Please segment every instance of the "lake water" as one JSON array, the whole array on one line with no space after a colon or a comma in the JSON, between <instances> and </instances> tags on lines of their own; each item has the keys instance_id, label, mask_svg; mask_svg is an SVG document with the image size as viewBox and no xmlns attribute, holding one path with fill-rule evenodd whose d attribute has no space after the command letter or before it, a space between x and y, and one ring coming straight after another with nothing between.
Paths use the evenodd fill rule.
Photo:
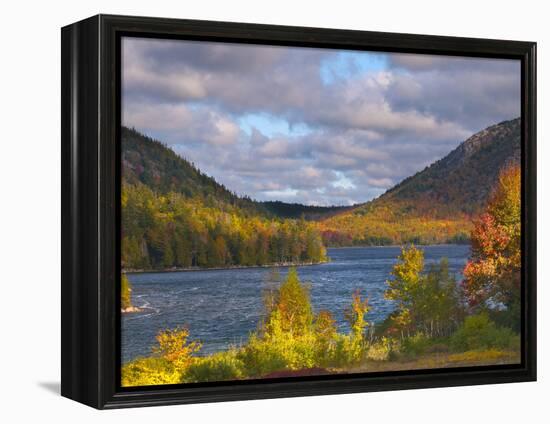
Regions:
<instances>
[{"instance_id":1,"label":"lake water","mask_svg":"<svg viewBox=\"0 0 550 424\"><path fill-rule=\"evenodd\" d=\"M144 312L122 315L122 360L126 362L140 356L149 355L158 331L185 325L189 328L191 339L201 341L203 354L225 349L230 345L244 343L251 331L255 330L261 316L264 290L269 287L270 268L237 269L133 274L127 275L133 287L132 295L135 306L144 308ZM356 289L369 298L369 304L372 308L367 317L369 321L380 322L393 310L393 303L384 299L385 283L400 251L400 247L359 247L354 248L328 249L330 263L298 267L297 271L301 281L310 283L312 303L315 311L325 309L331 312L342 330L347 330L347 324L344 319L344 310L350 303L352 294ZM421 246L424 251L426 265L436 263L443 257L448 257L450 269L459 279L471 249L466 245ZM288 268L282 266L279 270L282 277L286 275Z\"/></svg>"}]
</instances>

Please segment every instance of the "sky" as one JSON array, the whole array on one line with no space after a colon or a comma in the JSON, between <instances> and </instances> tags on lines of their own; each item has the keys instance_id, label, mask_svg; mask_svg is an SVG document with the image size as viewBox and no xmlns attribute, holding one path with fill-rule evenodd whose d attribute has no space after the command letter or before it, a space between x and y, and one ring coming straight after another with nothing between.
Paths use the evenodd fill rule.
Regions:
<instances>
[{"instance_id":1,"label":"sky","mask_svg":"<svg viewBox=\"0 0 550 424\"><path fill-rule=\"evenodd\" d=\"M174 40L124 38L122 42L122 123L164 143L231 190L258 200L276 200L314 205L347 205L365 202L380 195L397 183L443 157L474 133L494 124L520 116L520 62L511 60L269 46Z\"/></svg>"}]
</instances>

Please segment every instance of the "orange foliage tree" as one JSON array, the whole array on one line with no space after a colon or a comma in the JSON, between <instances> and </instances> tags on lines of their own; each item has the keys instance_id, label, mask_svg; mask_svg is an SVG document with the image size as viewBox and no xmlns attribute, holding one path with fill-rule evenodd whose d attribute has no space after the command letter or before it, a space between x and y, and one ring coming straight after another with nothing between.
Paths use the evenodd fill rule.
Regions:
<instances>
[{"instance_id":1,"label":"orange foliage tree","mask_svg":"<svg viewBox=\"0 0 550 424\"><path fill-rule=\"evenodd\" d=\"M515 320L519 321L520 290L521 252L521 171L518 165L510 165L500 172L496 185L490 198L485 211L476 222L471 234L472 250L471 258L464 269L463 289L471 306L479 308L498 309L502 307L512 315Z\"/></svg>"}]
</instances>

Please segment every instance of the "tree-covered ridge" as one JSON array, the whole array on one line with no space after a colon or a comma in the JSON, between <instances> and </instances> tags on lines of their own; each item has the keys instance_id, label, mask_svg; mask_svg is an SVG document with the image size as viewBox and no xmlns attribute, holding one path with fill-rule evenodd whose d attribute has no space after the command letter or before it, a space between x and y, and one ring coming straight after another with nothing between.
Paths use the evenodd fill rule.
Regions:
<instances>
[{"instance_id":1,"label":"tree-covered ridge","mask_svg":"<svg viewBox=\"0 0 550 424\"><path fill-rule=\"evenodd\" d=\"M281 244L293 242L293 238L300 241L293 249L297 251L307 245L306 234L321 233L323 246L381 245L415 243L420 244L457 243L468 242L473 225L472 218L480 213L501 168L518 162L520 151L520 120L516 119L495 125L472 136L448 155L415 175L406 179L375 200L353 207L320 207L280 202L259 202L247 197L240 197L162 144L131 129L122 128L123 156L123 182L125 189L150 190L157 205L159 197L172 199L178 194L181 205L194 204L194 210L202 210L217 216L222 213L250 220L249 230L255 232L260 228L256 223L273 221L271 228L278 227L286 219L304 219L315 223L307 228L303 222L298 222L300 236L289 236L294 230L285 230L278 237L271 236L278 231L259 231L255 241L245 236L246 242L234 242L231 230L224 231L222 236L217 229L210 229L197 239L203 242L167 242L166 238L182 238L171 227L180 227L185 220L180 212L175 211L174 223L160 225L158 222L170 221L158 214L152 214L157 230L147 228L148 222L125 219L128 246L123 247L128 268L185 266L190 260L174 253L183 249L182 243L192 246L191 266L218 266L256 264L302 260L309 261L306 255L275 253ZM217 239L219 251L230 250L230 258L218 259L212 251L206 260L201 246L211 249ZM251 258L249 254L236 254L245 245L247 249L258 250L258 258ZM190 228L185 237L198 228L201 224ZM158 253L164 246L168 246L166 253ZM268 237L269 242L257 241ZM164 235L157 234L161 227Z\"/></svg>"},{"instance_id":2,"label":"tree-covered ridge","mask_svg":"<svg viewBox=\"0 0 550 424\"><path fill-rule=\"evenodd\" d=\"M240 197L162 144L131 129L122 128L123 155L122 214L122 263L124 269L161 269L197 267L203 268L239 266L253 266L288 263L315 263L327 261L326 252L317 226L302 219L281 219L260 203L245 197Z\"/></svg>"},{"instance_id":3,"label":"tree-covered ridge","mask_svg":"<svg viewBox=\"0 0 550 424\"><path fill-rule=\"evenodd\" d=\"M298 219L303 218L309 220L318 220L352 208L352 206L317 206L305 205L298 203L290 203L279 201L264 201L259 202L266 210L276 216L283 218L291 218Z\"/></svg>"},{"instance_id":4,"label":"tree-covered ridge","mask_svg":"<svg viewBox=\"0 0 550 424\"><path fill-rule=\"evenodd\" d=\"M422 171L404 180L378 198L323 220L320 225L325 242L329 245L369 245L400 244L410 242L421 244L456 242L466 241L472 228L471 218L477 215L481 212L498 177L500 170L510 164L519 163L521 122L519 118L492 126L472 136L443 158L437 161Z\"/></svg>"},{"instance_id":5,"label":"tree-covered ridge","mask_svg":"<svg viewBox=\"0 0 550 424\"><path fill-rule=\"evenodd\" d=\"M171 149L159 141L146 136L133 129L122 127L122 171L123 182L130 185L141 183L158 193L166 194L172 192L179 193L188 198L200 198L207 202L220 202L238 207L250 215L263 215L267 217L272 217L315 220L350 208L341 206L310 206L297 203L287 203L279 201L257 201L245 196L239 196L211 177L200 171L194 164L178 155Z\"/></svg>"},{"instance_id":6,"label":"tree-covered ridge","mask_svg":"<svg viewBox=\"0 0 550 424\"><path fill-rule=\"evenodd\" d=\"M261 214L270 214L261 205L247 197L240 197L226 188L223 184L218 183L215 179L203 173L192 163L181 157L171 149L160 142L144 135L133 129L122 127L122 175L123 183L129 185L136 185L140 183L148 187L153 191L161 194L178 193L187 198L199 198L206 202L213 202L222 203L239 207L242 211L252 215Z\"/></svg>"},{"instance_id":7,"label":"tree-covered ridge","mask_svg":"<svg viewBox=\"0 0 550 424\"><path fill-rule=\"evenodd\" d=\"M469 239L469 235L472 225L468 217L463 215L447 218L435 218L428 216L423 216L410 213L408 208L395 203L392 205L379 203L371 207L337 215L322 221L318 223L325 244L329 246L369 246L400 245L411 243L422 245L449 243L466 243Z\"/></svg>"},{"instance_id":8,"label":"tree-covered ridge","mask_svg":"<svg viewBox=\"0 0 550 424\"><path fill-rule=\"evenodd\" d=\"M200 197L189 198L180 193L170 192L163 194L155 192L143 184L139 183L135 185L124 184L122 192L122 264L124 269L158 269L200 267L204 268L238 266L252 266L291 263L315 263L327 261L326 251L316 224L303 220L282 220L253 215L238 206L209 197L205 200Z\"/></svg>"},{"instance_id":9,"label":"tree-covered ridge","mask_svg":"<svg viewBox=\"0 0 550 424\"><path fill-rule=\"evenodd\" d=\"M521 120L518 118L491 126L477 133L462 143L445 157L435 162L423 170L399 183L380 197L379 201L398 201L408 203L410 207L419 213L437 217L447 217L459 214L477 215L483 208L502 168L511 163L519 163L520 158Z\"/></svg>"}]
</instances>

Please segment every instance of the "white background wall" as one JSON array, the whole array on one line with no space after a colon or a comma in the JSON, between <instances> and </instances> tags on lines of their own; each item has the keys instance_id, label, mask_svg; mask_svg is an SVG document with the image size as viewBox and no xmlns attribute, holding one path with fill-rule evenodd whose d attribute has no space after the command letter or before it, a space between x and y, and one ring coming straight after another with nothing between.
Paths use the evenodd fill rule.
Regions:
<instances>
[{"instance_id":1,"label":"white background wall","mask_svg":"<svg viewBox=\"0 0 550 424\"><path fill-rule=\"evenodd\" d=\"M550 71L548 17L543 1L417 0L389 1L271 1L221 0L179 1L149 0L69 2L19 0L2 3L0 103L2 110L0 145L1 216L0 251L2 270L0 274L0 420L6 423L39 421L54 422L157 423L169 422L188 423L228 422L251 423L360 423L490 423L548 422L549 411L548 354L549 313L544 301L548 299L548 246L549 226L545 218L550 214L548 190L550 152L547 144L549 104L547 75ZM503 385L332 396L149 408L100 412L60 397L58 391L60 363L60 27L100 12L106 13L248 22L523 40L538 41L539 212L539 382Z\"/></svg>"}]
</instances>

